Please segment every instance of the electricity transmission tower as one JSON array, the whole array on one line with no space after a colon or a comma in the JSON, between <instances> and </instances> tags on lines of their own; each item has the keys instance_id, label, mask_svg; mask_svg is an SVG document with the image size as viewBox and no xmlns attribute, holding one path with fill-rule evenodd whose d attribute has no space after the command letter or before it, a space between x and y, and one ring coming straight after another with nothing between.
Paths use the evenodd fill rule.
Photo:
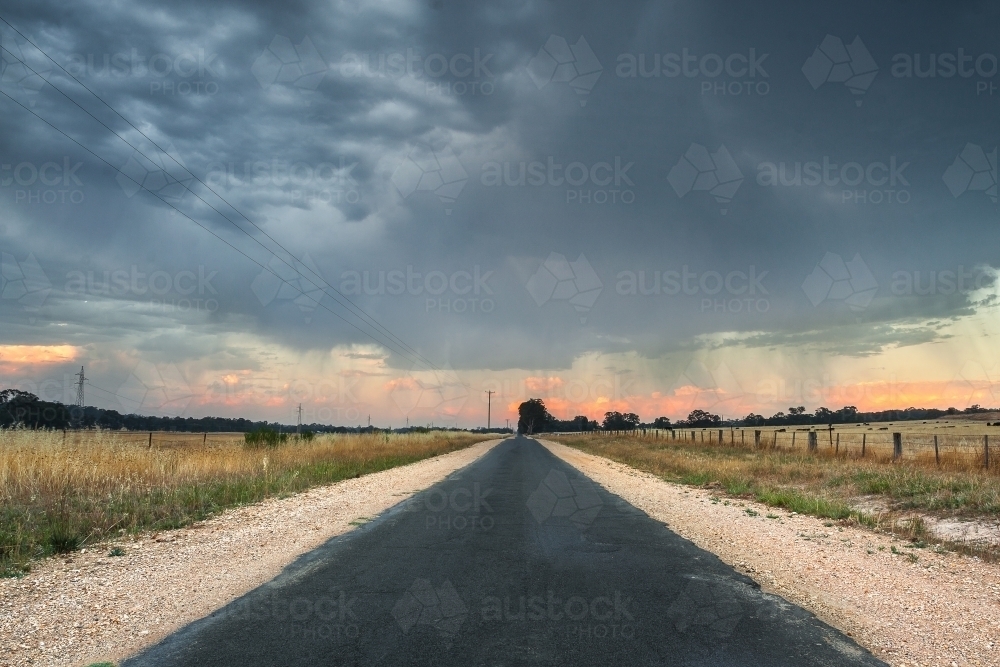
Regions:
<instances>
[{"instance_id":1,"label":"electricity transmission tower","mask_svg":"<svg viewBox=\"0 0 1000 667\"><path fill-rule=\"evenodd\" d=\"M86 380L83 366L81 366L81 371L74 377L78 377L76 399L75 406L82 408L84 407L84 385Z\"/></svg>"}]
</instances>

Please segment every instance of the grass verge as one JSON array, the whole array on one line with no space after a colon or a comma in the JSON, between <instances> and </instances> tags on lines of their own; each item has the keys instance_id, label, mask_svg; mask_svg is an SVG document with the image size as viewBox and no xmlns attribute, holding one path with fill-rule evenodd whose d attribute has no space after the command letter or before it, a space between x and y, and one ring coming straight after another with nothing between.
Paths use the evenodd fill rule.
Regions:
<instances>
[{"instance_id":1,"label":"grass verge","mask_svg":"<svg viewBox=\"0 0 1000 667\"><path fill-rule=\"evenodd\" d=\"M264 450L245 446L241 437L227 442L162 449L127 442L113 432L98 433L82 442L65 443L60 432L0 430L0 576L18 576L29 570L33 559L75 551L82 546L139 531L174 529L204 519L224 509L288 495L322 485L399 466L463 448L493 436L448 432L405 434L325 435Z\"/></svg>"},{"instance_id":2,"label":"grass verge","mask_svg":"<svg viewBox=\"0 0 1000 667\"><path fill-rule=\"evenodd\" d=\"M920 515L958 517L968 519L994 519L1000 510L1000 476L986 471L939 470L919 462L892 462L884 458L847 456L690 444L633 436L614 437L582 435L553 436L552 440L646 471L672 482L696 486L717 488L730 496L755 500L767 505L817 517L855 523L892 532L916 540L932 540ZM1000 555L995 547L947 543L950 548L994 559Z\"/></svg>"}]
</instances>

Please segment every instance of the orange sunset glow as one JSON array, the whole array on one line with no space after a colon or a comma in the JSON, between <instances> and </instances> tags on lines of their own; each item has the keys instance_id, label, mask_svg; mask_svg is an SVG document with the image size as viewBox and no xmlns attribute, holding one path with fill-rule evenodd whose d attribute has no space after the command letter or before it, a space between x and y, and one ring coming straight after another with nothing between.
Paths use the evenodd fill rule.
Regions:
<instances>
[{"instance_id":1,"label":"orange sunset glow","mask_svg":"<svg viewBox=\"0 0 1000 667\"><path fill-rule=\"evenodd\" d=\"M70 345L52 345L48 346L36 345L0 345L0 366L7 372L13 372L18 368L73 361L78 358L80 351L77 347Z\"/></svg>"}]
</instances>

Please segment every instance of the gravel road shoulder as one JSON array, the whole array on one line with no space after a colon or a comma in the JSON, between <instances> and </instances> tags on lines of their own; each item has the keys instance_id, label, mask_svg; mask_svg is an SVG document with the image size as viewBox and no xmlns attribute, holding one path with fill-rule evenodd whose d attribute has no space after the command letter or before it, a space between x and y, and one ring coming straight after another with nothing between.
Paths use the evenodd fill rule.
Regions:
<instances>
[{"instance_id":1,"label":"gravel road shoulder","mask_svg":"<svg viewBox=\"0 0 1000 667\"><path fill-rule=\"evenodd\" d=\"M295 558L389 508L479 458L500 440L492 440L430 459L322 487L289 497L234 509L188 528L139 537L49 560L21 579L0 579L0 666L83 665L98 661L121 660L275 577ZM124 557L108 557L109 550L116 545L125 551Z\"/></svg>"},{"instance_id":2,"label":"gravel road shoulder","mask_svg":"<svg viewBox=\"0 0 1000 667\"><path fill-rule=\"evenodd\" d=\"M711 491L668 483L651 474L550 441L540 441L556 455L610 491L756 580L766 590L814 612L819 618L851 636L892 666L1000 665L1000 566L973 558L914 547L905 542L858 527L843 526L751 502L714 498Z\"/></svg>"}]
</instances>

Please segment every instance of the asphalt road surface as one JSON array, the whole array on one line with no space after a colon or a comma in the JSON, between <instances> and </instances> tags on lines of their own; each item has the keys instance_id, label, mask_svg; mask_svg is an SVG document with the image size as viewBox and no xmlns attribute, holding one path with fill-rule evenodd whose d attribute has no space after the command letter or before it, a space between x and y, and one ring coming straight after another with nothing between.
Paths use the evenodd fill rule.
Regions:
<instances>
[{"instance_id":1,"label":"asphalt road surface","mask_svg":"<svg viewBox=\"0 0 1000 667\"><path fill-rule=\"evenodd\" d=\"M210 616L187 627L125 663L123 667L378 665L502 666L511 665L745 665L749 666L884 665L853 641L796 606L761 592L755 583L581 475L530 438L518 437L502 442L483 458L350 534L336 538L290 565L279 577Z\"/></svg>"}]
</instances>

